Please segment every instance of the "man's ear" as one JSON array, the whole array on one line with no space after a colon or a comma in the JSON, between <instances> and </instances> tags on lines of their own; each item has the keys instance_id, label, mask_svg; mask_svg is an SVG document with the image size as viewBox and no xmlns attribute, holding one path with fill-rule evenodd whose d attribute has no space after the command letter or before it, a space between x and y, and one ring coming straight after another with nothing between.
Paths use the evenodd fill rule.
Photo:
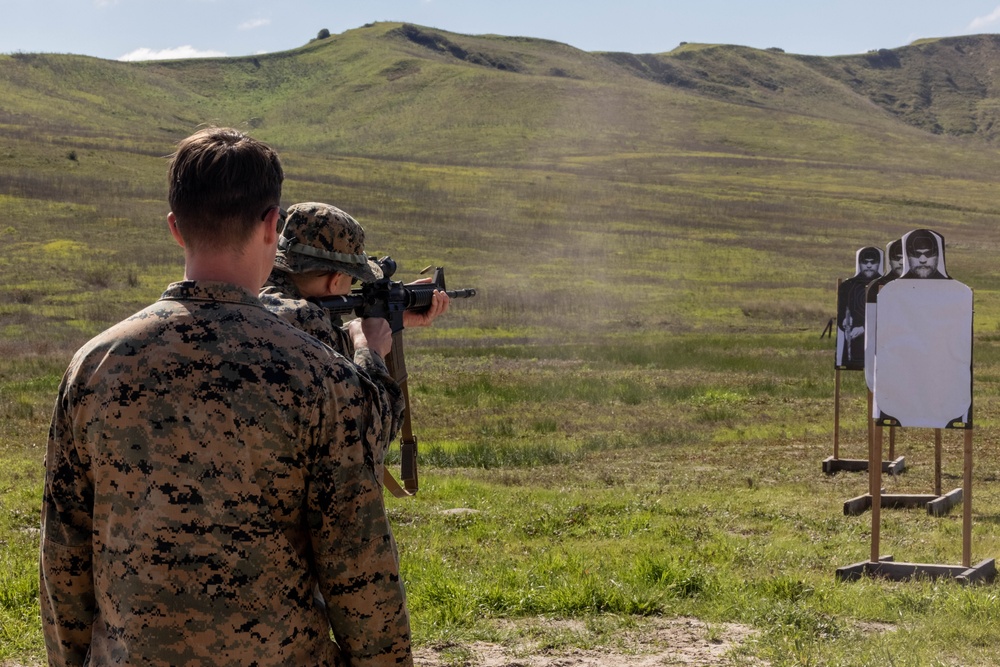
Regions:
<instances>
[{"instance_id":1,"label":"man's ear","mask_svg":"<svg viewBox=\"0 0 1000 667\"><path fill-rule=\"evenodd\" d=\"M266 226L264 241L269 244L273 244L277 242L277 238L279 233L277 228L278 222L281 212L279 207L273 206L264 217L263 222Z\"/></svg>"},{"instance_id":2,"label":"man's ear","mask_svg":"<svg viewBox=\"0 0 1000 667\"><path fill-rule=\"evenodd\" d=\"M335 293L336 289L336 284L338 277L342 274L335 272L325 275L324 287L327 294L331 294Z\"/></svg>"},{"instance_id":3,"label":"man's ear","mask_svg":"<svg viewBox=\"0 0 1000 667\"><path fill-rule=\"evenodd\" d=\"M176 217L173 212L169 212L167 218L168 226L172 235L178 244L183 248L186 246L177 225Z\"/></svg>"}]
</instances>

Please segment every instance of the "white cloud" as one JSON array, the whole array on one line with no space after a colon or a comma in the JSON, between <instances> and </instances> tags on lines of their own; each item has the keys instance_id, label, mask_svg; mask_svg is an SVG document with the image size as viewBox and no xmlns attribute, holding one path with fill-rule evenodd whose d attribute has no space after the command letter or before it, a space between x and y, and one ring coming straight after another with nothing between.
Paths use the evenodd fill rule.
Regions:
<instances>
[{"instance_id":1,"label":"white cloud","mask_svg":"<svg viewBox=\"0 0 1000 667\"><path fill-rule=\"evenodd\" d=\"M118 4L120 0L94 0L94 5L100 8L112 6Z\"/></svg>"},{"instance_id":2,"label":"white cloud","mask_svg":"<svg viewBox=\"0 0 1000 667\"><path fill-rule=\"evenodd\" d=\"M264 27L271 24L271 19L254 19L241 23L238 27L239 30L252 30L257 28Z\"/></svg>"},{"instance_id":3,"label":"white cloud","mask_svg":"<svg viewBox=\"0 0 1000 667\"><path fill-rule=\"evenodd\" d=\"M978 31L988 27L1000 21L1000 5L993 12L988 15L976 18L972 20L967 29L973 31Z\"/></svg>"},{"instance_id":4,"label":"white cloud","mask_svg":"<svg viewBox=\"0 0 1000 667\"><path fill-rule=\"evenodd\" d=\"M178 47L159 50L155 50L147 48L140 48L130 52L118 58L119 61L167 60L173 59L227 57L226 53L217 51L207 50L198 50L189 45Z\"/></svg>"}]
</instances>

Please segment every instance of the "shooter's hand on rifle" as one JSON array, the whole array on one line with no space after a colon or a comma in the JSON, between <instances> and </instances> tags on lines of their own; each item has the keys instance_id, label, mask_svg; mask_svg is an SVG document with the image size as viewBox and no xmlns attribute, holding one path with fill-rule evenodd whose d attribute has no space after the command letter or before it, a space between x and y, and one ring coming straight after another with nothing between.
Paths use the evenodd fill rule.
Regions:
<instances>
[{"instance_id":1,"label":"shooter's hand on rifle","mask_svg":"<svg viewBox=\"0 0 1000 667\"><path fill-rule=\"evenodd\" d=\"M371 317L367 318L356 318L348 322L348 332L352 340L355 349L367 348L379 355L382 359L386 358L392 347L392 331L387 319L379 317Z\"/></svg>"},{"instance_id":2,"label":"shooter's hand on rifle","mask_svg":"<svg viewBox=\"0 0 1000 667\"><path fill-rule=\"evenodd\" d=\"M434 290L431 302L427 310L422 312L416 312L409 310L404 311L403 316L403 323L405 328L429 326L432 324L433 320L447 311L450 304L450 297L444 291L438 290ZM433 283L433 278L427 277L407 284L412 285L429 284Z\"/></svg>"}]
</instances>

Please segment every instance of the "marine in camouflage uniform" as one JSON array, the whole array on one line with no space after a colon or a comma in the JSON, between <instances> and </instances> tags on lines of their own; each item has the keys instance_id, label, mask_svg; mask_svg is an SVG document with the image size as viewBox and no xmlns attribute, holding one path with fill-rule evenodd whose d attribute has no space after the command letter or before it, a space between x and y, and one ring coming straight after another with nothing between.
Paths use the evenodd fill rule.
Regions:
<instances>
[{"instance_id":1,"label":"marine in camouflage uniform","mask_svg":"<svg viewBox=\"0 0 1000 667\"><path fill-rule=\"evenodd\" d=\"M372 379L378 390L374 400L380 401L382 414L393 417L383 425L381 448L375 455L381 481L384 457L391 441L398 432L405 404L401 388L392 378L381 355L367 347L356 347L341 319L307 299L296 281L296 276L337 273L349 276L355 281L372 282L382 277L381 268L364 253L365 233L361 225L351 216L337 207L321 203L310 202L292 205L286 213L273 270L259 296L266 307L295 326L330 346L340 354L350 359Z\"/></svg>"},{"instance_id":2,"label":"marine in camouflage uniform","mask_svg":"<svg viewBox=\"0 0 1000 667\"><path fill-rule=\"evenodd\" d=\"M185 280L169 286L159 301L97 336L76 353L60 385L48 442L42 518L40 581L43 628L50 665L216 665L220 666L337 665L365 666L412 665L408 615L392 537L375 471L372 433L378 434L381 417L366 395L365 381L353 364L266 310L257 295L276 247L281 171L275 155L270 191L251 182L247 190L264 192L243 208L265 212L235 253L204 249L183 206L186 183L228 183L266 147L233 130L210 129L183 141L171 165L171 231L185 243ZM182 157L197 150L225 154L216 164L193 166ZM207 280L229 261L242 262L232 280ZM314 603L314 589L323 594L325 608Z\"/></svg>"}]
</instances>

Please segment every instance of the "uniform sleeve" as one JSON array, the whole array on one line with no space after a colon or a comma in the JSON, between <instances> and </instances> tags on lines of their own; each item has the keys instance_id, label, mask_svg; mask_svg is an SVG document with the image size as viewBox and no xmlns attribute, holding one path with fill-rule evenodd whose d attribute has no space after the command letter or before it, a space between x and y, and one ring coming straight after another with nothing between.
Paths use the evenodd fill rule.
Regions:
<instances>
[{"instance_id":1,"label":"uniform sleeve","mask_svg":"<svg viewBox=\"0 0 1000 667\"><path fill-rule=\"evenodd\" d=\"M290 322L296 327L323 342L342 354L345 354L341 349L342 345L339 330L332 325L324 310L306 302L301 302L305 304L292 310L297 320Z\"/></svg>"},{"instance_id":2,"label":"uniform sleeve","mask_svg":"<svg viewBox=\"0 0 1000 667\"><path fill-rule=\"evenodd\" d=\"M70 416L70 400L66 395L67 382L64 378L55 408L48 441L42 515L40 558L40 598L43 632L50 666L83 665L89 650L96 605L92 572L92 520L93 494L87 462L82 459L74 437Z\"/></svg>"},{"instance_id":3,"label":"uniform sleeve","mask_svg":"<svg viewBox=\"0 0 1000 667\"><path fill-rule=\"evenodd\" d=\"M343 355L347 356L344 346L343 335L331 320L326 310L301 298L296 298L291 295L283 293L277 288L271 287L264 287L259 296L260 300L268 310L291 324L296 328L305 332L324 343Z\"/></svg>"},{"instance_id":4,"label":"uniform sleeve","mask_svg":"<svg viewBox=\"0 0 1000 667\"><path fill-rule=\"evenodd\" d=\"M327 321L327 326L316 325L309 333L327 344L344 357L352 359L355 365L362 371L363 387L368 398L369 405L374 405L377 410L365 416L369 427L368 439L374 453L381 482L381 467L389 447L401 428L405 404L402 390L399 385L392 377L384 361L377 354L366 348L356 349L348 333L347 328L338 318Z\"/></svg>"},{"instance_id":5,"label":"uniform sleeve","mask_svg":"<svg viewBox=\"0 0 1000 667\"><path fill-rule=\"evenodd\" d=\"M391 443L398 434L402 424L402 419L405 408L405 401L400 386L391 376L384 361L376 354L365 348L354 350L354 363L364 371L369 381L364 387L369 396L369 403L377 407L377 414L372 414L369 418L369 423L378 427L379 435L373 446L376 452L376 461L381 466Z\"/></svg>"},{"instance_id":6,"label":"uniform sleeve","mask_svg":"<svg viewBox=\"0 0 1000 667\"><path fill-rule=\"evenodd\" d=\"M333 321L334 331L338 333L338 345L333 346L335 350L354 361L355 365L363 371L364 389L369 398L369 404L375 406L377 411L367 416L369 431L367 436L375 457L378 479L381 484L383 476L383 463L391 443L399 433L405 408L405 401L402 390L399 385L392 377L383 359L367 348L355 348L347 331L347 325L341 324L339 318Z\"/></svg>"},{"instance_id":7,"label":"uniform sleeve","mask_svg":"<svg viewBox=\"0 0 1000 667\"><path fill-rule=\"evenodd\" d=\"M359 377L352 368L340 370L345 376L328 385L331 397L319 407L308 501L308 516L318 577L334 636L351 667L412 666L409 619L395 544L384 506L381 486L377 479L368 448L364 443L366 397Z\"/></svg>"}]
</instances>

